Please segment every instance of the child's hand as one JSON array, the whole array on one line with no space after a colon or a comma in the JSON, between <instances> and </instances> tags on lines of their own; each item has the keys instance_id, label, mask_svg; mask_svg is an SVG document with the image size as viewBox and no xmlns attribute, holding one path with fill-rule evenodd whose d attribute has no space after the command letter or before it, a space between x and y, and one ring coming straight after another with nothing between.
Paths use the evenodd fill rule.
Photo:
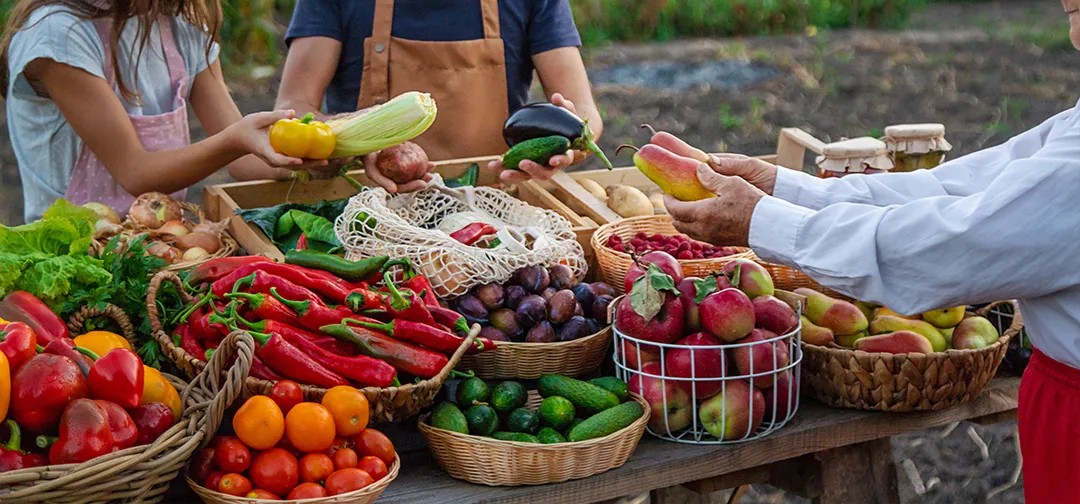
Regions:
<instances>
[{"instance_id":1,"label":"child's hand","mask_svg":"<svg viewBox=\"0 0 1080 504\"><path fill-rule=\"evenodd\" d=\"M246 116L226 129L225 133L234 147L241 151L255 155L271 166L281 167L296 171L327 166L327 160L305 160L288 156L278 153L271 147L269 139L269 128L279 120L292 118L296 114L291 110L254 113Z\"/></svg>"}]
</instances>

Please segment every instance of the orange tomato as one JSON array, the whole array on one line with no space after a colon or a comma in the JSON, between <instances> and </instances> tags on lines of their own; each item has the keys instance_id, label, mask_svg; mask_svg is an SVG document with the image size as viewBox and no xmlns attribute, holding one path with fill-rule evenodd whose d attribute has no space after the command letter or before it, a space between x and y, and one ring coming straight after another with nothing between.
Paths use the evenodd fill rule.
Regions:
<instances>
[{"instance_id":1,"label":"orange tomato","mask_svg":"<svg viewBox=\"0 0 1080 504\"><path fill-rule=\"evenodd\" d=\"M281 439L285 431L285 422L281 410L273 400L266 396L253 396L244 403L234 416L232 424L236 435L249 447L259 450L264 450L274 447Z\"/></svg>"},{"instance_id":2,"label":"orange tomato","mask_svg":"<svg viewBox=\"0 0 1080 504\"><path fill-rule=\"evenodd\" d=\"M358 457L355 451L349 448L344 448L337 451L332 458L335 469L338 470L357 467L358 461Z\"/></svg>"},{"instance_id":3,"label":"orange tomato","mask_svg":"<svg viewBox=\"0 0 1080 504\"><path fill-rule=\"evenodd\" d=\"M353 468L348 468L334 472L331 476L327 478L325 488L329 496L337 495L362 489L373 483L373 480L369 474L359 469Z\"/></svg>"},{"instance_id":4,"label":"orange tomato","mask_svg":"<svg viewBox=\"0 0 1080 504\"><path fill-rule=\"evenodd\" d=\"M386 464L380 458L373 456L366 456L359 460L356 467L368 473L375 481L379 481L384 477L388 475L388 469Z\"/></svg>"},{"instance_id":5,"label":"orange tomato","mask_svg":"<svg viewBox=\"0 0 1080 504\"><path fill-rule=\"evenodd\" d=\"M336 386L326 392L321 402L333 415L337 434L341 436L351 436L357 434L367 427L369 416L369 405L366 396L356 388L349 386Z\"/></svg>"},{"instance_id":6,"label":"orange tomato","mask_svg":"<svg viewBox=\"0 0 1080 504\"><path fill-rule=\"evenodd\" d=\"M322 453L312 453L304 456L299 460L300 481L305 483L312 482L320 482L325 480L328 476L334 472L334 464L329 456Z\"/></svg>"},{"instance_id":7,"label":"orange tomato","mask_svg":"<svg viewBox=\"0 0 1080 504\"><path fill-rule=\"evenodd\" d=\"M367 428L354 438L357 453L365 456L370 455L378 457L388 466L392 465L396 457L394 447L391 441L381 432L371 428Z\"/></svg>"},{"instance_id":8,"label":"orange tomato","mask_svg":"<svg viewBox=\"0 0 1080 504\"><path fill-rule=\"evenodd\" d=\"M225 494L235 496L244 496L253 489L251 482L247 478L240 474L234 473L224 474L218 485L218 491Z\"/></svg>"},{"instance_id":9,"label":"orange tomato","mask_svg":"<svg viewBox=\"0 0 1080 504\"><path fill-rule=\"evenodd\" d=\"M285 435L293 446L300 451L305 453L320 452L331 446L335 437L334 419L329 410L319 403L303 402L293 407L285 418Z\"/></svg>"},{"instance_id":10,"label":"orange tomato","mask_svg":"<svg viewBox=\"0 0 1080 504\"><path fill-rule=\"evenodd\" d=\"M280 500L280 497L269 491L261 489L255 489L245 495L246 498L257 499L276 500Z\"/></svg>"},{"instance_id":11,"label":"orange tomato","mask_svg":"<svg viewBox=\"0 0 1080 504\"><path fill-rule=\"evenodd\" d=\"M327 490L318 484L311 482L306 482L299 485L291 491L286 499L293 500L327 497Z\"/></svg>"}]
</instances>

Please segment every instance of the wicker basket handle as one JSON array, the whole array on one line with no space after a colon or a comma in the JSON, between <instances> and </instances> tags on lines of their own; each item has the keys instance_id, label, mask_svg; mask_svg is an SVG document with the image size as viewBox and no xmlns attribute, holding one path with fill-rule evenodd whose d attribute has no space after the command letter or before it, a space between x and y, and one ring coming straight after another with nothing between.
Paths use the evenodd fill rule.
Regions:
<instances>
[{"instance_id":1,"label":"wicker basket handle","mask_svg":"<svg viewBox=\"0 0 1080 504\"><path fill-rule=\"evenodd\" d=\"M182 282L177 274L171 271L163 271L157 273L150 281L146 298L147 316L153 332L164 331L164 326L161 320L156 301L158 292L163 282L169 282L175 285L185 305L190 305L196 302L195 298L186 292Z\"/></svg>"},{"instance_id":2,"label":"wicker basket handle","mask_svg":"<svg viewBox=\"0 0 1080 504\"><path fill-rule=\"evenodd\" d=\"M199 449L206 447L215 434L232 402L243 393L253 359L255 347L254 339L245 331L236 331L229 334L214 352L204 370L198 374L184 392L182 398L186 415L194 411L203 410L204 414L197 421L196 431L203 434Z\"/></svg>"},{"instance_id":3,"label":"wicker basket handle","mask_svg":"<svg viewBox=\"0 0 1080 504\"><path fill-rule=\"evenodd\" d=\"M459 347L450 358L446 366L441 370L439 374L432 378L431 380L441 383L445 381L460 362L467 350L471 347L481 331L481 326L478 324L473 324L467 337L463 341Z\"/></svg>"},{"instance_id":4,"label":"wicker basket handle","mask_svg":"<svg viewBox=\"0 0 1080 504\"><path fill-rule=\"evenodd\" d=\"M977 315L988 318L992 310L1004 305L1012 305L1013 319L1009 327L1000 335L1004 338L1010 338L1018 335L1023 330L1023 319L1018 304L1015 300L1005 300L991 303L975 312Z\"/></svg>"},{"instance_id":5,"label":"wicker basket handle","mask_svg":"<svg viewBox=\"0 0 1080 504\"><path fill-rule=\"evenodd\" d=\"M85 306L72 314L68 322L68 328L73 335L81 334L87 319L100 316L106 316L110 318L120 327L123 337L131 344L133 349L137 346L135 330L127 314L120 308L112 304L106 304L104 308L100 309L95 307Z\"/></svg>"}]
</instances>

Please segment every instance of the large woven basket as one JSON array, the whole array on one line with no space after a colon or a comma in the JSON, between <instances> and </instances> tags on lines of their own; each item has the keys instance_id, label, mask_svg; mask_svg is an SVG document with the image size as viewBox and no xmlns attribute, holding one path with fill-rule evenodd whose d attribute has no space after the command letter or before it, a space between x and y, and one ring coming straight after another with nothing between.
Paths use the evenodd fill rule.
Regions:
<instances>
[{"instance_id":1,"label":"large woven basket","mask_svg":"<svg viewBox=\"0 0 1080 504\"><path fill-rule=\"evenodd\" d=\"M752 250L748 252L750 258L761 265L766 268L773 280L775 288L790 291L800 288L808 288L829 296L834 298L851 301L853 299L849 297L822 285L800 270L767 262L759 258Z\"/></svg>"},{"instance_id":2,"label":"large woven basket","mask_svg":"<svg viewBox=\"0 0 1080 504\"><path fill-rule=\"evenodd\" d=\"M72 337L80 335L85 326L88 319L103 316L111 319L119 327L121 334L129 343L133 349L138 348L138 343L136 340L136 333L128 315L120 308L112 304L106 304L102 307L96 307L84 306L70 316L67 325Z\"/></svg>"},{"instance_id":3,"label":"large woven basket","mask_svg":"<svg viewBox=\"0 0 1080 504\"><path fill-rule=\"evenodd\" d=\"M679 235L673 224L672 218L667 215L657 215L622 219L602 226L592 235L591 242L605 283L609 284L617 293L623 294L624 277L633 264L630 254L616 251L606 246L607 240L614 235L618 235L625 241L629 241L639 232L650 234ZM753 256L749 249L742 249L742 253L718 258L687 260L679 260L685 276L703 277L720 270L729 262L738 258L752 258Z\"/></svg>"},{"instance_id":4,"label":"large woven basket","mask_svg":"<svg viewBox=\"0 0 1080 504\"><path fill-rule=\"evenodd\" d=\"M167 266L162 270L173 271L178 271L196 266L217 258L232 256L239 249L239 245L231 236L227 230L223 230L220 237L222 244L221 248L213 254L209 255L203 259L195 261L179 261ZM152 234L153 230L138 225L128 215L122 223L123 230L119 233L121 246L131 239L141 234ZM206 217L200 205L184 201L177 202L185 213L193 214L198 222L204 221ZM98 237L92 244L95 255L103 253L108 243L115 235Z\"/></svg>"},{"instance_id":5,"label":"large woven basket","mask_svg":"<svg viewBox=\"0 0 1080 504\"><path fill-rule=\"evenodd\" d=\"M605 437L579 442L552 444L537 444L503 441L487 437L468 435L433 427L428 423L429 413L420 418L419 427L437 461L452 477L473 483L494 486L542 485L589 477L621 466L635 450L643 434L650 415L650 406L642 397L632 395L644 408L644 415L629 426ZM535 391L530 391L527 408L534 411L538 409L541 399Z\"/></svg>"},{"instance_id":6,"label":"large woven basket","mask_svg":"<svg viewBox=\"0 0 1080 504\"><path fill-rule=\"evenodd\" d=\"M408 383L395 387L367 387L360 389L370 402L370 421L377 424L394 423L419 415L422 409L430 405L434 400L446 379L458 364L479 333L480 325L474 325L469 334L438 375L416 383ZM159 317L156 301L157 292L163 282L172 282L187 304L195 303L194 298L183 289L182 282L174 272L162 271L155 275L151 280L147 295L147 310L154 336L165 354L185 375L194 376L206 366L206 362L191 355L173 343L171 336L167 334ZM246 381L245 397L256 395L268 395L275 383L249 376ZM306 401L320 402L327 389L309 385L301 385Z\"/></svg>"},{"instance_id":7,"label":"large woven basket","mask_svg":"<svg viewBox=\"0 0 1080 504\"><path fill-rule=\"evenodd\" d=\"M600 367L612 338L612 332L610 324L599 332L581 339L565 342L543 343L533 343L499 342L496 350L464 356L461 362L461 369L474 371L476 376L487 379L536 379L544 375L553 374L574 377L583 375Z\"/></svg>"},{"instance_id":8,"label":"large woven basket","mask_svg":"<svg viewBox=\"0 0 1080 504\"><path fill-rule=\"evenodd\" d=\"M1020 317L1015 317L1010 326L995 343L985 348L974 350L950 350L928 354L903 354L871 353L835 346L824 347L804 343L802 370L804 379L818 400L828 405L843 408L897 412L937 410L964 403L977 396L994 375L1006 352L1009 339L1019 333L1023 326ZM999 304L1006 303L1015 306L1015 302L1010 301L991 304L977 311L978 315L985 316Z\"/></svg>"},{"instance_id":9,"label":"large woven basket","mask_svg":"<svg viewBox=\"0 0 1080 504\"><path fill-rule=\"evenodd\" d=\"M401 463L400 456L397 456L388 470L388 474L380 480L360 490L323 498L316 498L288 501L308 504L370 504L376 501L389 485L398 475ZM280 500L256 499L232 496L211 490L194 482L189 476L185 476L186 481L190 488L207 504L259 504L280 503Z\"/></svg>"},{"instance_id":10,"label":"large woven basket","mask_svg":"<svg viewBox=\"0 0 1080 504\"><path fill-rule=\"evenodd\" d=\"M219 427L226 409L241 392L254 353L254 342L248 334L233 332L222 344L209 363L208 370L198 375L190 385L173 376L165 375L182 393L184 412L180 420L153 443L122 450L81 463L31 468L0 473L0 502L64 504L80 504L113 502L130 503L154 503L162 500L171 483L178 475L194 452L206 445ZM227 364L234 355L235 363Z\"/></svg>"}]
</instances>

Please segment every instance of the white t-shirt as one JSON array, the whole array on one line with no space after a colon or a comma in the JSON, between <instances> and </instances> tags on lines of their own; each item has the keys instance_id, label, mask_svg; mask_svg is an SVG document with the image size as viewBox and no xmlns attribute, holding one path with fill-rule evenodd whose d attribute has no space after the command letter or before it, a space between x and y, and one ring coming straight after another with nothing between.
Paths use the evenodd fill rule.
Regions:
<instances>
[{"instance_id":1,"label":"white t-shirt","mask_svg":"<svg viewBox=\"0 0 1080 504\"><path fill-rule=\"evenodd\" d=\"M49 59L78 68L105 79L105 50L93 22L80 19L63 6L47 6L34 11L25 27L14 36L9 51L9 86L6 107L9 132L21 175L25 205L24 215L27 222L38 219L53 201L64 196L82 142L53 101L36 93L23 73L29 63L40 58ZM140 94L141 104L127 102L116 92L129 115L156 115L172 111L174 93L164 55L158 25L154 25L138 66L138 81L133 80L134 58L138 57L138 20L127 21L120 40L118 63L126 84ZM171 18L172 30L190 82L218 57L219 47L214 43L208 58L206 50L209 34L179 18Z\"/></svg>"}]
</instances>

